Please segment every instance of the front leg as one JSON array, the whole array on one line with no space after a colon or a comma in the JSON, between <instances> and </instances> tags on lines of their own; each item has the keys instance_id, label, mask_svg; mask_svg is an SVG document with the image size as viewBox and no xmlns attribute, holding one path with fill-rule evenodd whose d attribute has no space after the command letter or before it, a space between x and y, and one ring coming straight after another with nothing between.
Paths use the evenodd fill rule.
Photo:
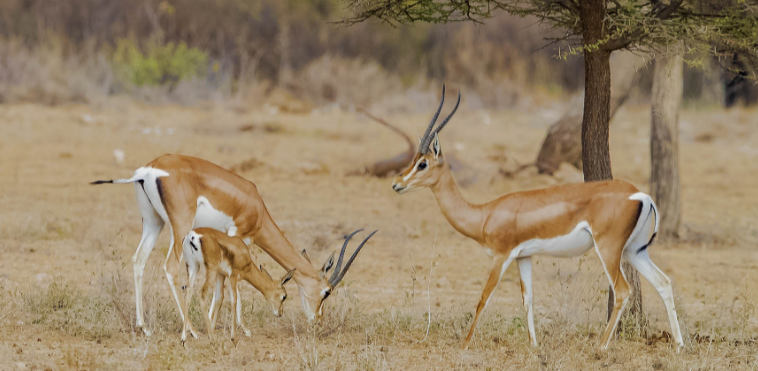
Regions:
<instances>
[{"instance_id":1,"label":"front leg","mask_svg":"<svg viewBox=\"0 0 758 371\"><path fill-rule=\"evenodd\" d=\"M227 277L222 274L217 272L215 283L215 287L212 305L209 312L208 316L210 319L211 326L215 329L216 323L220 309L224 299L224 290L223 290L225 283Z\"/></svg>"},{"instance_id":2,"label":"front leg","mask_svg":"<svg viewBox=\"0 0 758 371\"><path fill-rule=\"evenodd\" d=\"M195 266L190 267L187 263L188 281L188 285L185 297L185 302L190 306L194 290L194 285L199 268ZM186 348L187 331L189 329L190 317L188 312L184 317L182 333L181 338L182 345ZM196 334L192 333L193 337L197 338Z\"/></svg>"},{"instance_id":3,"label":"front leg","mask_svg":"<svg viewBox=\"0 0 758 371\"><path fill-rule=\"evenodd\" d=\"M232 274L229 278L231 291L231 299L232 307L236 309L238 298L238 294L237 296L238 291L237 284L238 283L236 275ZM236 323L233 323L231 327L231 338L232 342L236 347Z\"/></svg>"},{"instance_id":4,"label":"front leg","mask_svg":"<svg viewBox=\"0 0 758 371\"><path fill-rule=\"evenodd\" d=\"M516 260L519 270L523 303L527 316L527 323L530 343L534 346L538 346L535 333L533 309L532 266L531 257L526 257L522 258L517 258Z\"/></svg>"},{"instance_id":5,"label":"front leg","mask_svg":"<svg viewBox=\"0 0 758 371\"><path fill-rule=\"evenodd\" d=\"M236 320L238 325L242 328L244 332L246 337L250 337L251 333L249 329L243 324L241 316L242 310L242 301L239 294L239 285L236 285L236 290L235 294L237 298L236 305Z\"/></svg>"},{"instance_id":6,"label":"front leg","mask_svg":"<svg viewBox=\"0 0 758 371\"><path fill-rule=\"evenodd\" d=\"M490 274L477 307L475 315L471 325L470 330L462 346L462 349L467 349L469 343L473 336L475 328L481 313L488 304L492 294L499 282L502 275L505 271L513 258L506 258L505 256L497 255L494 258Z\"/></svg>"}]
</instances>

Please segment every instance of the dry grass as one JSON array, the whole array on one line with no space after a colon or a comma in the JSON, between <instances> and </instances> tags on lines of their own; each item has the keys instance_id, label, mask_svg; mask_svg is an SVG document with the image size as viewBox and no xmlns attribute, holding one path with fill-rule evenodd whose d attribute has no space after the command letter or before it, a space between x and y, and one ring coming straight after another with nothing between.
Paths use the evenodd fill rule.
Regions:
<instances>
[{"instance_id":1,"label":"dry grass","mask_svg":"<svg viewBox=\"0 0 758 371\"><path fill-rule=\"evenodd\" d=\"M660 299L647 283L642 283L648 328L625 328L604 354L595 350L605 323L607 283L595 256L566 260L540 258L534 264L538 348L529 347L515 268L509 269L484 315L469 351L460 351L490 262L478 246L455 233L441 216L430 194L420 193L401 197L392 193L385 180L342 176L352 168L403 148L393 135L340 110L303 116L262 111L105 105L99 109L82 106L48 107L16 104L0 106L0 118L9 128L0 140L0 340L0 369L140 369L385 370L472 369L557 370L561 369L660 370L754 369L757 360L755 306L758 295L754 288L758 216L755 140L753 111L683 112L682 117L682 171L685 225L692 231L683 242L658 242L650 249L654 260L672 278L687 347L677 356L663 332L669 326ZM234 347L229 340L232 312L225 304L214 341L202 336L183 350L179 341L180 322L160 267L169 239L162 235L146 270L145 304L147 325L155 334L148 339L135 332L131 257L138 243L141 225L130 186L86 186L90 180L124 176L163 152L190 153L229 167L254 158L261 163L238 171L255 181L275 219L296 247L306 248L315 262L324 261L346 230L359 227L380 228L327 306L327 316L320 327L309 326L301 311L297 291L292 285L284 318L271 318L257 293L247 286L244 292L244 319L254 334ZM471 112L463 108L442 141L445 148L482 175L462 192L476 203L513 190L541 187L565 181L526 172L511 180L497 175L499 153L522 162L533 157L550 119L539 112ZM611 130L615 175L645 188L647 181L647 108L623 110ZM389 117L410 132L421 130L427 114ZM205 333L197 302L192 302L190 315L201 334ZM126 151L125 165L117 164L110 155L115 147ZM260 251L257 256L274 275L278 267ZM702 132L713 133L709 142L693 140ZM276 127L280 130L239 130L243 128ZM320 166L327 171L311 172L309 166Z\"/></svg>"}]
</instances>

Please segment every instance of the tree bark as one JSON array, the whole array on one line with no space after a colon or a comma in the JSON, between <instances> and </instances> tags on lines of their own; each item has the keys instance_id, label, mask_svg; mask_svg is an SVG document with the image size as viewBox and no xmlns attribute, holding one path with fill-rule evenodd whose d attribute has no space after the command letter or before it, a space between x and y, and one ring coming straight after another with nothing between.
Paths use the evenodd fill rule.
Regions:
<instances>
[{"instance_id":1,"label":"tree bark","mask_svg":"<svg viewBox=\"0 0 758 371\"><path fill-rule=\"evenodd\" d=\"M584 177L585 181L607 180L612 178L609 148L610 94L611 77L610 72L610 53L598 48L598 44L605 36L604 18L607 10L605 0L587 0L580 2L580 16L583 27L583 40L585 63L585 94L582 127L582 157Z\"/></svg>"},{"instance_id":2,"label":"tree bark","mask_svg":"<svg viewBox=\"0 0 758 371\"><path fill-rule=\"evenodd\" d=\"M681 52L674 52L667 56L661 57L655 60L652 93L651 132L651 177L650 182L651 194L657 205L661 217L659 235L665 238L679 238L681 211L678 148L679 124L678 115L683 93L683 58Z\"/></svg>"},{"instance_id":3,"label":"tree bark","mask_svg":"<svg viewBox=\"0 0 758 371\"><path fill-rule=\"evenodd\" d=\"M611 83L610 66L610 52L599 47L598 43L606 37L606 31L604 21L607 11L606 0L586 0L580 2L580 18L583 29L583 40L585 63L585 93L582 129L582 157L584 178L585 182L612 179L609 145L610 101L610 87ZM635 314L641 313L642 307L641 288L638 273L628 263L624 263L623 267L626 278L632 288L632 296L629 303L630 313ZM614 304L613 291L609 289L608 316L609 318ZM642 319L638 314L635 318Z\"/></svg>"}]
</instances>

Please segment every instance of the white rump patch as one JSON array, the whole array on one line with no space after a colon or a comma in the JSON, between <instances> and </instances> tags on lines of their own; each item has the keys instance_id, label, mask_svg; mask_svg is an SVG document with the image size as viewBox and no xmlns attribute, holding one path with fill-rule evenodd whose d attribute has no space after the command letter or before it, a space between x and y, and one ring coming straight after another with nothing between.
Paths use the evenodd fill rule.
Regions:
<instances>
[{"instance_id":1,"label":"white rump patch","mask_svg":"<svg viewBox=\"0 0 758 371\"><path fill-rule=\"evenodd\" d=\"M191 230L188 235L182 240L183 255L186 260L190 273L195 272L204 264L204 261L200 239L203 236Z\"/></svg>"},{"instance_id":2,"label":"white rump patch","mask_svg":"<svg viewBox=\"0 0 758 371\"><path fill-rule=\"evenodd\" d=\"M214 208L208 199L203 196L199 196L197 200L197 208L193 225L193 229L197 228L206 227L212 228L226 233L231 237L236 236L237 228L232 217Z\"/></svg>"},{"instance_id":3,"label":"white rump patch","mask_svg":"<svg viewBox=\"0 0 758 371\"><path fill-rule=\"evenodd\" d=\"M158 178L169 176L169 173L163 170L150 167L142 167L135 170L135 174L132 179L135 179L135 189L139 192L143 190L147 196L150 205L166 224L170 224L167 212L164 208L156 182ZM143 215L151 214L153 210L141 210ZM142 184L137 183L137 180L143 180ZM140 205L141 209L144 206Z\"/></svg>"},{"instance_id":4,"label":"white rump patch","mask_svg":"<svg viewBox=\"0 0 758 371\"><path fill-rule=\"evenodd\" d=\"M517 246L511 253L512 257L526 257L536 255L546 255L558 257L572 257L579 256L583 254L594 246L594 242L591 229L589 225L586 221L582 221L568 234L549 239L534 239L526 241Z\"/></svg>"}]
</instances>

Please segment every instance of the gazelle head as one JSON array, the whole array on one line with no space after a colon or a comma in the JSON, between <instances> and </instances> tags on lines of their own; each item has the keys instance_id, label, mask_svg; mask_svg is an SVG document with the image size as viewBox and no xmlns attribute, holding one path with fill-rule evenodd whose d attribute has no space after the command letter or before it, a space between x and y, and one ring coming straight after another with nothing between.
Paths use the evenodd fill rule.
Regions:
<instances>
[{"instance_id":1,"label":"gazelle head","mask_svg":"<svg viewBox=\"0 0 758 371\"><path fill-rule=\"evenodd\" d=\"M336 264L334 266L334 251L330 256L319 271L319 280L309 280L299 285L300 295L303 307L310 322L312 320L320 321L323 315L323 307L325 301L339 284L362 248L366 243L377 231L373 232L364 239L356 249L343 268L342 265L344 256L348 243L353 236L363 229L359 229L346 237ZM302 254L310 263L310 261L304 249ZM330 271L332 272L328 278L327 275Z\"/></svg>"},{"instance_id":2,"label":"gazelle head","mask_svg":"<svg viewBox=\"0 0 758 371\"><path fill-rule=\"evenodd\" d=\"M283 277L278 280L273 279L261 264L259 268L261 272L266 274L271 279L269 287L265 290L261 291L272 310L275 317L281 317L283 313L283 305L287 297L287 293L285 289L285 285L293 276L296 269L293 269L287 272Z\"/></svg>"},{"instance_id":3,"label":"gazelle head","mask_svg":"<svg viewBox=\"0 0 758 371\"><path fill-rule=\"evenodd\" d=\"M437 127L432 130L444 104L445 88L443 84L442 97L439 107L427 128L423 137L419 138L420 142L418 152L411 163L409 168L394 178L392 189L400 194L410 191L434 186L438 181L444 167L447 166L444 161L439 140L439 133L449 121L457 110L460 102L461 96L459 91L457 103L452 111Z\"/></svg>"}]
</instances>

